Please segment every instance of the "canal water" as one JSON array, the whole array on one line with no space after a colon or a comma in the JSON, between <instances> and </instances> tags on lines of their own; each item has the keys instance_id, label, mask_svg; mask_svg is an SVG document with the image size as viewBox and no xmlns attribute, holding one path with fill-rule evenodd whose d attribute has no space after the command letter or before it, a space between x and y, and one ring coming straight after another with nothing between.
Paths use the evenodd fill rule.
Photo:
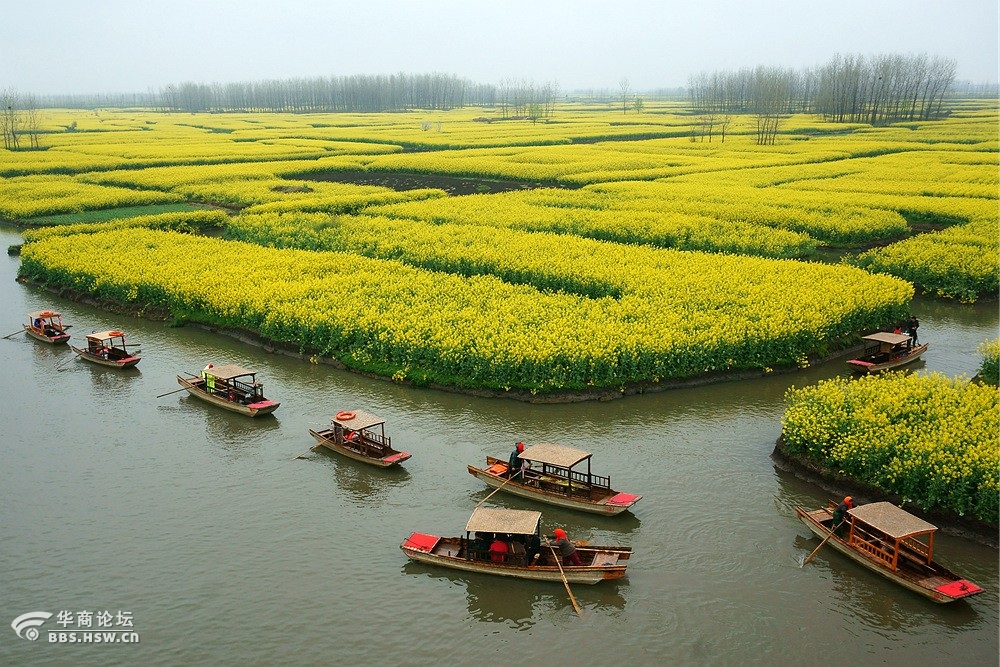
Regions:
<instances>
[{"instance_id":1,"label":"canal water","mask_svg":"<svg viewBox=\"0 0 1000 667\"><path fill-rule=\"evenodd\" d=\"M934 545L941 560L988 591L971 600L939 607L870 573L828 548L803 567L802 559L820 543L795 518L794 505L819 506L831 495L776 468L769 456L779 435L785 390L845 372L842 360L786 375L588 403L536 405L407 387L277 355L207 331L109 314L15 282L18 258L7 257L0 271L1 335L16 331L31 309L57 308L79 342L85 332L119 327L141 346L142 363L129 372L97 367L19 334L0 341L4 403L0 417L0 664L518 664L528 660L643 665L996 663L998 656L998 551L963 538L941 534ZM398 545L412 531L458 536L474 506L489 493L465 468L492 455L505 457L519 439L557 442L592 451L595 472L610 475L614 488L644 496L632 513L609 519L542 506L497 493L487 502L498 506L542 510L544 528L564 527L573 538L634 548L626 580L572 588L584 616L576 617L564 586L461 573L408 562ZM998 334L997 304L966 306L917 300L921 338L932 345L917 371L974 375L979 343ZM325 453L302 454L313 444L307 429L327 425L330 414L360 408L384 417L395 447L414 454L399 470L378 470ZM273 416L254 420L222 411L172 391L179 373L195 373L208 363L238 363L258 371L268 397L283 403ZM35 642L19 637L9 625L30 611L51 613ZM100 623L139 643L98 644L83 638ZM2 230L3 245L19 242L16 232Z\"/></svg>"}]
</instances>

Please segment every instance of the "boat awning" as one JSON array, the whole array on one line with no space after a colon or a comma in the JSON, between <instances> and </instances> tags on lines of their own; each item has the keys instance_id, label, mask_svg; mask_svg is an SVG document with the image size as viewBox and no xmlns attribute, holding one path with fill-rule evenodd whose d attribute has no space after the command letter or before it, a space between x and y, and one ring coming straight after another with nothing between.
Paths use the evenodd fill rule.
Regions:
<instances>
[{"instance_id":1,"label":"boat awning","mask_svg":"<svg viewBox=\"0 0 1000 667\"><path fill-rule=\"evenodd\" d=\"M570 468L593 455L589 452L552 443L540 443L526 448L519 456L520 458L564 468Z\"/></svg>"},{"instance_id":2,"label":"boat awning","mask_svg":"<svg viewBox=\"0 0 1000 667\"><path fill-rule=\"evenodd\" d=\"M117 330L109 330L111 331L97 332L85 335L87 339L101 341L119 337L124 337L124 332Z\"/></svg>"},{"instance_id":3,"label":"boat awning","mask_svg":"<svg viewBox=\"0 0 1000 667\"><path fill-rule=\"evenodd\" d=\"M882 501L859 506L849 510L848 513L859 520L879 530L896 539L907 537L914 535L936 531L937 527L903 510L889 502Z\"/></svg>"},{"instance_id":4,"label":"boat awning","mask_svg":"<svg viewBox=\"0 0 1000 667\"><path fill-rule=\"evenodd\" d=\"M234 364L215 366L207 371L208 373L221 380L229 380L243 376L254 376L255 372Z\"/></svg>"},{"instance_id":5,"label":"boat awning","mask_svg":"<svg viewBox=\"0 0 1000 667\"><path fill-rule=\"evenodd\" d=\"M912 338L908 335L885 332L880 332L865 336L862 338L866 340L887 343L893 345L909 342Z\"/></svg>"},{"instance_id":6,"label":"boat awning","mask_svg":"<svg viewBox=\"0 0 1000 667\"><path fill-rule=\"evenodd\" d=\"M61 314L56 311L50 310L43 310L29 313L29 319L33 320L37 318L44 318L61 317Z\"/></svg>"},{"instance_id":7,"label":"boat awning","mask_svg":"<svg viewBox=\"0 0 1000 667\"><path fill-rule=\"evenodd\" d=\"M352 430L361 430L386 423L384 419L371 413L360 410L342 411L343 412L348 412L353 413L354 417L351 420L339 419L336 415L331 417L331 422Z\"/></svg>"},{"instance_id":8,"label":"boat awning","mask_svg":"<svg viewBox=\"0 0 1000 667\"><path fill-rule=\"evenodd\" d=\"M537 532L542 513L535 511L497 508L479 507L472 514L466 527L466 531L473 532L500 533L529 535Z\"/></svg>"}]
</instances>

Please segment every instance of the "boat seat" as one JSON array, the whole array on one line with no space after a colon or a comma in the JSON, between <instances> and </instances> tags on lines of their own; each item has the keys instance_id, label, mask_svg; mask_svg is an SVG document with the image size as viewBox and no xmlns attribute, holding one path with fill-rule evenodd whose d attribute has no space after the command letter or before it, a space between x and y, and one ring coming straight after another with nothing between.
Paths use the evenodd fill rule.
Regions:
<instances>
[{"instance_id":1,"label":"boat seat","mask_svg":"<svg viewBox=\"0 0 1000 667\"><path fill-rule=\"evenodd\" d=\"M613 566L617 564L619 559L618 554L610 552L595 552L594 559L592 565L597 566Z\"/></svg>"}]
</instances>

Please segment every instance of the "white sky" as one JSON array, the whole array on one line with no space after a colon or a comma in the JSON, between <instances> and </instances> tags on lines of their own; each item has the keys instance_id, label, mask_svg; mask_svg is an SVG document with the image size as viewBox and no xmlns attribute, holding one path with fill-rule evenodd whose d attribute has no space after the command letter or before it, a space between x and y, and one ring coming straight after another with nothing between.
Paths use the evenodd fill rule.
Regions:
<instances>
[{"instance_id":1,"label":"white sky","mask_svg":"<svg viewBox=\"0 0 1000 667\"><path fill-rule=\"evenodd\" d=\"M563 92L579 89L617 89L626 77L634 91L687 85L690 74L764 65L803 68L824 64L837 53L871 55L886 53L939 55L958 61L958 79L987 84L998 82L998 0L660 0L352 0L6 0L0 12L0 87L34 94L144 92L187 81L206 83L369 74L442 72L486 84L517 78L538 84L555 81Z\"/></svg>"}]
</instances>

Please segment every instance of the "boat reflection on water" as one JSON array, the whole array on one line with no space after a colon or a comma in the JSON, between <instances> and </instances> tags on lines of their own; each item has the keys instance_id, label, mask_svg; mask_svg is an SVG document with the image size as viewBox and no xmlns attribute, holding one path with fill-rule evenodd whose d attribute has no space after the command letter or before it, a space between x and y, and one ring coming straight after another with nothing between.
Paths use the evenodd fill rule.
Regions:
<instances>
[{"instance_id":1,"label":"boat reflection on water","mask_svg":"<svg viewBox=\"0 0 1000 667\"><path fill-rule=\"evenodd\" d=\"M486 575L478 576L447 573L442 573L436 568L409 560L401 568L405 575L425 575L432 578L449 582L456 587L464 586L466 594L469 617L482 623L500 623L519 630L529 630L542 619L550 619L560 614L574 615L572 604L563 585L557 582L535 582L510 578L502 578ZM595 586L572 586L573 593L585 616L589 613L616 616L624 610L626 600L621 591L628 585L627 580L622 581L607 581Z\"/></svg>"},{"instance_id":2,"label":"boat reflection on water","mask_svg":"<svg viewBox=\"0 0 1000 667\"><path fill-rule=\"evenodd\" d=\"M213 409L200 400L184 394L178 400L188 411L204 418L207 442L213 443L228 452L236 455L259 454L261 444L270 436L279 431L281 423L272 413L256 419L247 419L239 414Z\"/></svg>"},{"instance_id":3,"label":"boat reflection on water","mask_svg":"<svg viewBox=\"0 0 1000 667\"><path fill-rule=\"evenodd\" d=\"M137 395L135 382L141 375L141 370L136 366L125 368L113 368L96 364L67 362L63 368L64 372L89 372L95 401L102 405L114 406L120 404L126 396Z\"/></svg>"},{"instance_id":4,"label":"boat reflection on water","mask_svg":"<svg viewBox=\"0 0 1000 667\"><path fill-rule=\"evenodd\" d=\"M929 624L956 630L976 622L979 615L975 608L966 601L958 601L944 607L931 603L887 580L856 565L852 560L831 549L827 555L830 559L828 567L831 583L830 607L847 618L854 619L866 626L885 631L886 636L904 636L914 628ZM804 546L815 544L815 540L806 539ZM817 562L814 558L809 567ZM904 635L894 635L900 631Z\"/></svg>"},{"instance_id":5,"label":"boat reflection on water","mask_svg":"<svg viewBox=\"0 0 1000 667\"><path fill-rule=\"evenodd\" d=\"M339 487L347 494L352 504L359 506L382 506L386 500L388 493L394 488L407 483L410 479L410 474L404 467L398 466L380 468L348 459L337 453L317 447L307 459L333 467L333 478Z\"/></svg>"}]
</instances>

